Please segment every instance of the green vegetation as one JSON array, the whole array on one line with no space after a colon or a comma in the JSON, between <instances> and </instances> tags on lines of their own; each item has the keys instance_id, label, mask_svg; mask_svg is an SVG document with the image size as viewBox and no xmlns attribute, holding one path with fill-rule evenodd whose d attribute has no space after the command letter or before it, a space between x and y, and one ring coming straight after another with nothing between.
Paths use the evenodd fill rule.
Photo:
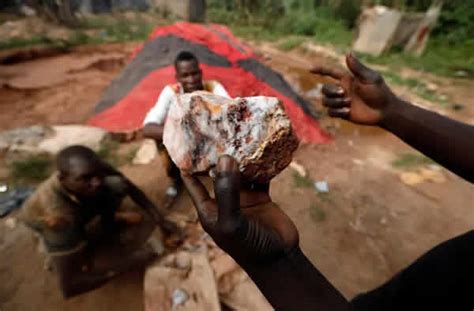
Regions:
<instances>
[{"instance_id":1,"label":"green vegetation","mask_svg":"<svg viewBox=\"0 0 474 311\"><path fill-rule=\"evenodd\" d=\"M392 162L392 166L398 169L407 170L415 168L419 166L431 164L435 163L431 159L424 156L420 154L408 153L404 153L399 155L397 159Z\"/></svg>"},{"instance_id":2,"label":"green vegetation","mask_svg":"<svg viewBox=\"0 0 474 311\"><path fill-rule=\"evenodd\" d=\"M325 220L326 220L327 216L325 212L322 208L317 205L313 203L310 207L310 214L312 219L316 222L321 222Z\"/></svg>"},{"instance_id":3,"label":"green vegetation","mask_svg":"<svg viewBox=\"0 0 474 311\"><path fill-rule=\"evenodd\" d=\"M289 38L285 40L278 44L278 48L284 51L289 51L294 49L300 46L305 40L305 38L299 37L289 37Z\"/></svg>"},{"instance_id":4,"label":"green vegetation","mask_svg":"<svg viewBox=\"0 0 474 311\"><path fill-rule=\"evenodd\" d=\"M131 164L133 160L137 154L137 153L140 148L139 146L133 146L130 150L129 149L123 158L124 164Z\"/></svg>"},{"instance_id":5,"label":"green vegetation","mask_svg":"<svg viewBox=\"0 0 474 311\"><path fill-rule=\"evenodd\" d=\"M361 0L315 0L260 0L245 2L240 6L236 5L234 1L223 1L215 0L210 2L209 20L214 22L228 24L237 35L253 40L280 41L279 47L283 50L290 50L305 41L314 42L318 44L329 44L338 48L343 52L349 50L353 35L352 30L360 13ZM439 22L433 33L423 57L417 57L405 54L400 51L391 51L379 57L364 56L365 60L375 64L391 65L395 71L403 67L407 67L436 74L451 76L474 76L474 9L474 1L453 0L445 3ZM382 4L410 11L425 11L431 4L432 0L380 0L372 3ZM428 99L431 95L427 93L421 96Z\"/></svg>"},{"instance_id":6,"label":"green vegetation","mask_svg":"<svg viewBox=\"0 0 474 311\"><path fill-rule=\"evenodd\" d=\"M80 31L79 34L88 38L89 43L116 42L139 41L145 40L156 25L155 21L141 19L137 14L132 18L125 18L121 16L111 19L112 18L97 17L89 18L83 21L81 28L85 30L96 30L96 32L92 32L92 34L88 34L84 31Z\"/></svg>"},{"instance_id":7,"label":"green vegetation","mask_svg":"<svg viewBox=\"0 0 474 311\"><path fill-rule=\"evenodd\" d=\"M463 74L469 76L474 76L474 43L474 39L469 39L457 44L450 44L447 39L440 37L433 37L428 43L425 53L420 57L409 55L399 51L393 51L384 54L379 57L374 57L366 55L362 58L372 63L397 67L404 66L410 67L414 69L441 75L452 76L458 76Z\"/></svg>"},{"instance_id":8,"label":"green vegetation","mask_svg":"<svg viewBox=\"0 0 474 311\"><path fill-rule=\"evenodd\" d=\"M113 166L117 166L120 164L121 160L118 154L119 149L120 147L120 143L114 140L108 139L107 139L102 142L100 147L98 151L97 152L98 156L104 161L112 165Z\"/></svg>"},{"instance_id":9,"label":"green vegetation","mask_svg":"<svg viewBox=\"0 0 474 311\"><path fill-rule=\"evenodd\" d=\"M424 99L437 104L443 107L447 107L449 103L447 97L439 94L435 91L431 90L427 87L426 83L419 79L409 78L404 78L397 74L396 69L387 70L381 71L385 79L388 84L393 84L407 87L415 94Z\"/></svg>"},{"instance_id":10,"label":"green vegetation","mask_svg":"<svg viewBox=\"0 0 474 311\"><path fill-rule=\"evenodd\" d=\"M16 160L12 162L8 165L9 167L10 176L14 183L26 183L39 182L49 177L53 169L53 162L51 157L46 155L32 155L25 159L21 160Z\"/></svg>"},{"instance_id":11,"label":"green vegetation","mask_svg":"<svg viewBox=\"0 0 474 311\"><path fill-rule=\"evenodd\" d=\"M305 177L302 176L296 172L293 172L293 177L294 185L298 188L309 188L314 187L313 181L307 176Z\"/></svg>"},{"instance_id":12,"label":"green vegetation","mask_svg":"<svg viewBox=\"0 0 474 311\"><path fill-rule=\"evenodd\" d=\"M121 149L121 145L118 141L111 139L107 139L102 142L100 147L97 153L101 159L115 167L118 167L132 163L133 159L134 159L139 148L139 145L132 145Z\"/></svg>"},{"instance_id":13,"label":"green vegetation","mask_svg":"<svg viewBox=\"0 0 474 311\"><path fill-rule=\"evenodd\" d=\"M278 16L265 14L261 16L259 15L252 15L248 12L230 11L217 5L211 5L208 14L209 20L213 22L226 24L231 27L236 34L247 39L271 41L292 36L288 39L289 43L282 46L284 50L304 40L320 42L329 42L334 45L339 46L347 46L351 43L352 34L347 28L342 20L337 19L333 13L329 8L323 7L307 10L301 7L295 7L286 13Z\"/></svg>"},{"instance_id":14,"label":"green vegetation","mask_svg":"<svg viewBox=\"0 0 474 311\"><path fill-rule=\"evenodd\" d=\"M40 36L33 36L35 37L27 38L16 38L6 41L0 41L0 50L4 49L19 48L40 44L49 44L50 40L47 38Z\"/></svg>"}]
</instances>

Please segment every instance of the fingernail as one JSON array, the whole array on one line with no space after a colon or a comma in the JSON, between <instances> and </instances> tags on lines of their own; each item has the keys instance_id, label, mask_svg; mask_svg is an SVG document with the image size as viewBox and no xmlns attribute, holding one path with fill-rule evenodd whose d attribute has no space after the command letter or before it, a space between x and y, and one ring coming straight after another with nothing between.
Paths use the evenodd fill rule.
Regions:
<instances>
[{"instance_id":1,"label":"fingernail","mask_svg":"<svg viewBox=\"0 0 474 311\"><path fill-rule=\"evenodd\" d=\"M344 102L346 103L350 103L351 102L351 98L350 97L346 97L345 99L344 97Z\"/></svg>"},{"instance_id":2,"label":"fingernail","mask_svg":"<svg viewBox=\"0 0 474 311\"><path fill-rule=\"evenodd\" d=\"M217 178L216 177L216 173L215 168L211 168L213 169L209 170L209 177L213 179Z\"/></svg>"},{"instance_id":3,"label":"fingernail","mask_svg":"<svg viewBox=\"0 0 474 311\"><path fill-rule=\"evenodd\" d=\"M237 164L236 160L232 157L228 155L224 155L220 157L218 161L217 167L216 167L218 172L233 171L235 171L237 168Z\"/></svg>"},{"instance_id":4,"label":"fingernail","mask_svg":"<svg viewBox=\"0 0 474 311\"><path fill-rule=\"evenodd\" d=\"M337 91L337 93L341 95L344 94L344 89L340 87L339 87Z\"/></svg>"}]
</instances>

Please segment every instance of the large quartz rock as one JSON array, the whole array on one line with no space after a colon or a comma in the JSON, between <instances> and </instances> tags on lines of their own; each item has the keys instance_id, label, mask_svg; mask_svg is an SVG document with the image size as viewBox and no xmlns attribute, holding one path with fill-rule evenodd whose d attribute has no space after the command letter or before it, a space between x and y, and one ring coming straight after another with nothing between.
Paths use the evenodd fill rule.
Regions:
<instances>
[{"instance_id":1,"label":"large quartz rock","mask_svg":"<svg viewBox=\"0 0 474 311\"><path fill-rule=\"evenodd\" d=\"M240 169L247 180L260 183L268 182L285 168L291 162L292 156L298 145L298 141L293 132L290 121L286 115L282 106L277 98L269 97L256 97L229 99L204 92L195 92L180 96L170 109L164 132L164 143L172 159L180 169L193 173L205 172L215 166L220 155L225 154L233 156L240 164Z\"/></svg>"}]
</instances>

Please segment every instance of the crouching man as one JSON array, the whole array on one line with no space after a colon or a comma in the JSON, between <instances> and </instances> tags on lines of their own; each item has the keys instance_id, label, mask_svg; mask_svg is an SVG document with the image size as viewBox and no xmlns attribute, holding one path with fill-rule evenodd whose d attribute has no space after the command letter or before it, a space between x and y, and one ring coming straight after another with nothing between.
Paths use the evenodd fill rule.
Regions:
<instances>
[{"instance_id":1,"label":"crouching man","mask_svg":"<svg viewBox=\"0 0 474 311\"><path fill-rule=\"evenodd\" d=\"M72 146L61 151L56 158L57 172L39 186L35 193L26 201L19 216L20 220L39 234L43 241L54 268L58 274L60 287L65 298L81 294L99 287L118 274L143 266L156 257L156 250L146 244L137 250L132 251L121 245L120 236L123 228L142 221L140 213L123 213L117 212L124 198L128 196L139 206L168 234L177 232L177 227L163 217L155 206L140 189L119 172L103 161L91 149L81 146Z\"/></svg>"}]
</instances>

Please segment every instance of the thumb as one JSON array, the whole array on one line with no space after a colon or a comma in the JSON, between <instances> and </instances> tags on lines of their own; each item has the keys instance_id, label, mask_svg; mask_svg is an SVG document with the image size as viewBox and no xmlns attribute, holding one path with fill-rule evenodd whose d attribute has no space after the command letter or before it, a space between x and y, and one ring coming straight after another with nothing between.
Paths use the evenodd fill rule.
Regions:
<instances>
[{"instance_id":1,"label":"thumb","mask_svg":"<svg viewBox=\"0 0 474 311\"><path fill-rule=\"evenodd\" d=\"M215 195L218 207L218 225L224 233L233 233L238 227L241 219L240 206L240 173L237 161L230 156L225 155L220 157L217 164L216 171L217 171L214 188L215 188Z\"/></svg>"},{"instance_id":2,"label":"thumb","mask_svg":"<svg viewBox=\"0 0 474 311\"><path fill-rule=\"evenodd\" d=\"M369 68L360 62L352 52L346 56L346 60L347 66L356 78L360 80L363 83L369 84L376 83L380 78L379 73Z\"/></svg>"}]
</instances>

